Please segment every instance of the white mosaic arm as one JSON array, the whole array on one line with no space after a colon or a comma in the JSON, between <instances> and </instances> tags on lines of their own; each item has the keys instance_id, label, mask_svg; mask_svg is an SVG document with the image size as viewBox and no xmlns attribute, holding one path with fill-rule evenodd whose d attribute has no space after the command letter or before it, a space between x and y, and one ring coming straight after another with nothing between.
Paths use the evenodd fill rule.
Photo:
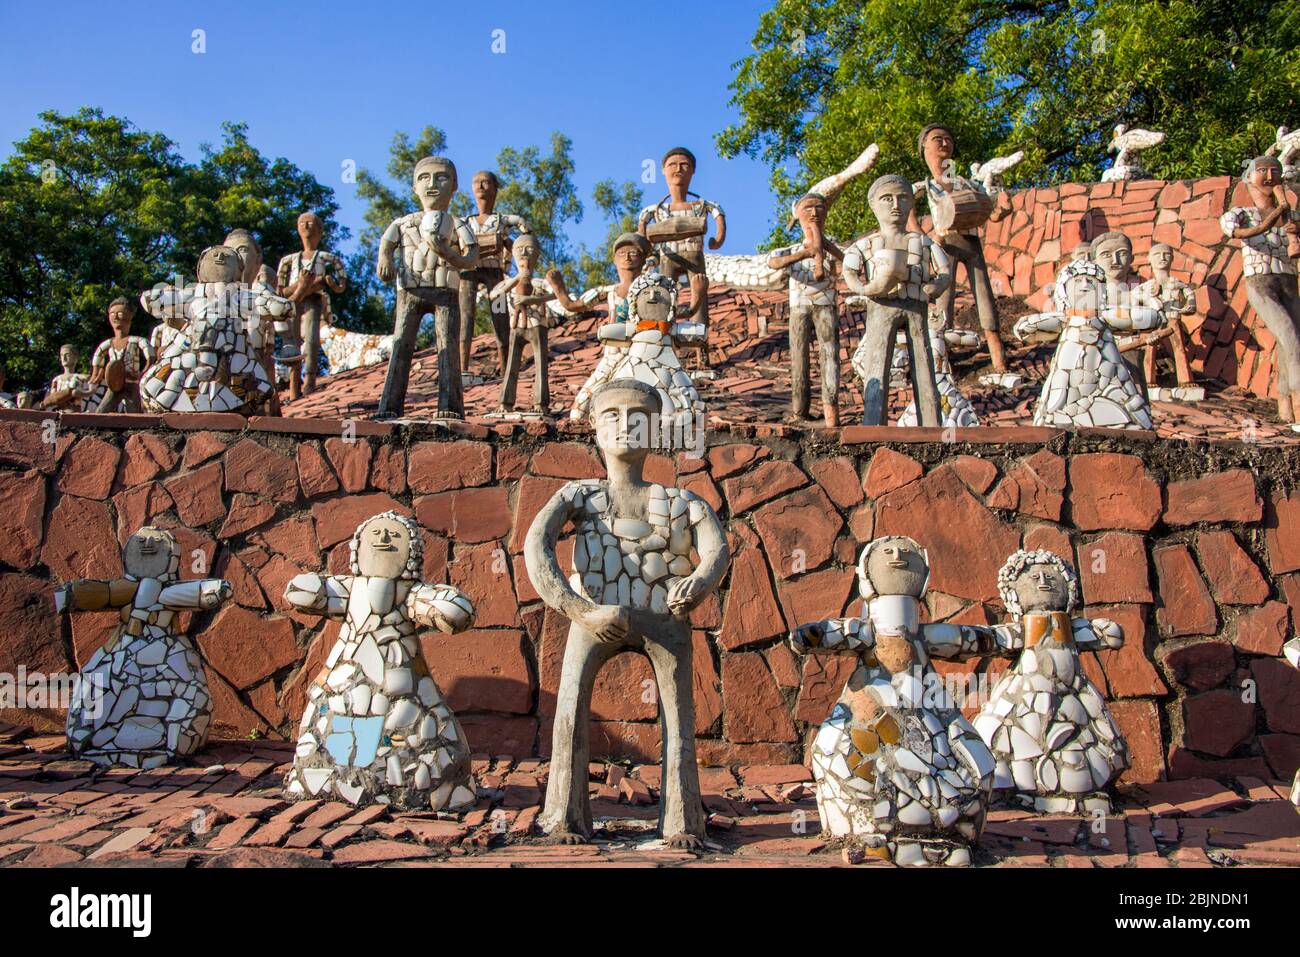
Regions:
<instances>
[{"instance_id":1,"label":"white mosaic arm","mask_svg":"<svg viewBox=\"0 0 1300 957\"><path fill-rule=\"evenodd\" d=\"M1030 343L1051 341L1059 337L1062 327L1063 314L1056 312L1047 312L1027 315L1016 321L1014 328L1015 335L1023 342Z\"/></svg>"},{"instance_id":2,"label":"white mosaic arm","mask_svg":"<svg viewBox=\"0 0 1300 957\"><path fill-rule=\"evenodd\" d=\"M1103 317L1107 324L1117 331L1146 331L1164 326L1167 322L1167 317L1163 309L1145 305L1133 305L1126 314L1112 310L1107 310L1103 313Z\"/></svg>"},{"instance_id":3,"label":"white mosaic arm","mask_svg":"<svg viewBox=\"0 0 1300 957\"><path fill-rule=\"evenodd\" d=\"M968 658L1017 651L1024 645L1018 625L989 626L963 625L948 623L932 623L921 626L921 632L929 648L931 657L946 660L960 661Z\"/></svg>"},{"instance_id":4,"label":"white mosaic arm","mask_svg":"<svg viewBox=\"0 0 1300 957\"><path fill-rule=\"evenodd\" d=\"M197 287L190 285L179 288L169 285L160 283L140 295L140 304L154 318L166 321L182 320L185 316L185 308L195 297Z\"/></svg>"},{"instance_id":5,"label":"white mosaic arm","mask_svg":"<svg viewBox=\"0 0 1300 957\"><path fill-rule=\"evenodd\" d=\"M580 482L571 482L557 490L536 516L527 533L524 552L526 569L535 589L547 606L559 612L572 621L580 621L598 608L596 603L573 588L559 566L556 550L560 532L579 509L589 491L595 495L607 494L595 487L588 489Z\"/></svg>"},{"instance_id":6,"label":"white mosaic arm","mask_svg":"<svg viewBox=\"0 0 1300 957\"><path fill-rule=\"evenodd\" d=\"M475 611L468 597L452 585L419 583L411 588L406 601L406 611L410 619L427 627L434 627L448 635L464 631L474 623Z\"/></svg>"},{"instance_id":7,"label":"white mosaic arm","mask_svg":"<svg viewBox=\"0 0 1300 957\"><path fill-rule=\"evenodd\" d=\"M742 255L728 255L704 253L706 273L710 282L730 285L737 288L756 290L779 290L786 284L786 276L784 270L775 270L768 266L768 256L764 254Z\"/></svg>"},{"instance_id":8,"label":"white mosaic arm","mask_svg":"<svg viewBox=\"0 0 1300 957\"><path fill-rule=\"evenodd\" d=\"M158 599L164 607L175 610L215 609L228 600L232 592L232 588L229 582L219 579L204 579L171 584L162 589Z\"/></svg>"},{"instance_id":9,"label":"white mosaic arm","mask_svg":"<svg viewBox=\"0 0 1300 957\"><path fill-rule=\"evenodd\" d=\"M800 625L790 632L788 640L791 649L797 654L855 654L871 650L875 646L873 626L869 620L855 617L822 620Z\"/></svg>"},{"instance_id":10,"label":"white mosaic arm","mask_svg":"<svg viewBox=\"0 0 1300 957\"><path fill-rule=\"evenodd\" d=\"M1072 620L1073 639L1077 647L1083 650L1120 649L1124 643L1124 635L1122 627L1115 621L1103 618L1092 619L1076 618Z\"/></svg>"},{"instance_id":11,"label":"white mosaic arm","mask_svg":"<svg viewBox=\"0 0 1300 957\"><path fill-rule=\"evenodd\" d=\"M956 329L944 329L943 337L947 344L956 347L972 348L979 346L982 342L980 335L972 330Z\"/></svg>"},{"instance_id":12,"label":"white mosaic arm","mask_svg":"<svg viewBox=\"0 0 1300 957\"><path fill-rule=\"evenodd\" d=\"M316 573L305 573L294 577L287 585L284 596L286 601L299 611L323 615L332 619L342 620L345 616L353 579L348 576L328 576L323 578Z\"/></svg>"}]
</instances>

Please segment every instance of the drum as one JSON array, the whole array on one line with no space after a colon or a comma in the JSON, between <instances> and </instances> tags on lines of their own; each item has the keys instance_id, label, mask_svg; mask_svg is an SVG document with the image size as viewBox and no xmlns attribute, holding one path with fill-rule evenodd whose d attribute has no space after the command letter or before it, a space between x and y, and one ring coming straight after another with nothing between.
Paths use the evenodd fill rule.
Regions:
<instances>
[{"instance_id":1,"label":"drum","mask_svg":"<svg viewBox=\"0 0 1300 957\"><path fill-rule=\"evenodd\" d=\"M650 224L646 230L646 238L652 243L675 242L704 236L707 230L707 218L702 216L675 216L666 220Z\"/></svg>"},{"instance_id":2,"label":"drum","mask_svg":"<svg viewBox=\"0 0 1300 957\"><path fill-rule=\"evenodd\" d=\"M964 189L944 193L933 200L932 218L935 229L939 234L966 232L980 227L987 221L995 206L995 201L985 193L975 189Z\"/></svg>"},{"instance_id":3,"label":"drum","mask_svg":"<svg viewBox=\"0 0 1300 957\"><path fill-rule=\"evenodd\" d=\"M127 382L125 365L122 359L115 359L107 364L105 372L105 382L110 392L119 393L125 390Z\"/></svg>"}]
</instances>

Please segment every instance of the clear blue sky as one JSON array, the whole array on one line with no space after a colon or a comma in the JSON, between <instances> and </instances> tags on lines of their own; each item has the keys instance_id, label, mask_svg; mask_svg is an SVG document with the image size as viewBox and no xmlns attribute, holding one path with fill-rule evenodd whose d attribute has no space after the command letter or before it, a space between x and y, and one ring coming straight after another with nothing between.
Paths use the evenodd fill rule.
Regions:
<instances>
[{"instance_id":1,"label":"clear blue sky","mask_svg":"<svg viewBox=\"0 0 1300 957\"><path fill-rule=\"evenodd\" d=\"M545 145L556 128L574 139L575 181L587 215L569 231L572 241L599 242L606 229L590 199L592 185L601 178L640 180L644 158L658 158L669 145L688 145L701 159L694 186L728 212L727 253L749 252L768 232L773 207L765 167L745 157L723 162L714 152L713 136L736 116L728 104L731 64L748 53L758 16L771 0L722 0L695 3L525 2L518 0L465 4L322 0L245 2L23 2L0 0L0 34L6 38L0 68L0 148L6 156L46 108L68 113L88 104L169 136L189 160L197 159L201 142L219 142L222 120L246 121L254 144L267 156L285 156L335 189L342 223L359 232L362 208L340 174L344 159L382 172L392 134L432 124L443 128L466 189L469 171L492 166L500 146ZM191 52L194 29L206 30L206 54ZM666 192L659 175L656 183L641 186L649 202ZM505 31L506 53L492 53L494 30Z\"/></svg>"}]
</instances>

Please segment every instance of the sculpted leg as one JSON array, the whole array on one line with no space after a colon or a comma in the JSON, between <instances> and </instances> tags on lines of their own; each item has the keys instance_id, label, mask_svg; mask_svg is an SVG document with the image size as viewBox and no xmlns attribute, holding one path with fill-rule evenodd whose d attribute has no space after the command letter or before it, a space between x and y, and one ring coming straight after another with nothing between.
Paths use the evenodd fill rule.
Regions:
<instances>
[{"instance_id":1,"label":"sculpted leg","mask_svg":"<svg viewBox=\"0 0 1300 957\"><path fill-rule=\"evenodd\" d=\"M426 310L423 303L400 288L396 295L394 340L384 387L378 409L378 417L399 417L403 412L411 363L420 320Z\"/></svg>"},{"instance_id":2,"label":"sculpted leg","mask_svg":"<svg viewBox=\"0 0 1300 957\"><path fill-rule=\"evenodd\" d=\"M674 621L668 629L656 621L657 632L645 635L645 648L654 669L659 692L663 750L663 772L660 826L662 835L674 846L693 848L700 847L706 831L696 758L692 671L692 645L689 624Z\"/></svg>"},{"instance_id":3,"label":"sculpted leg","mask_svg":"<svg viewBox=\"0 0 1300 957\"><path fill-rule=\"evenodd\" d=\"M939 427L942 423L941 407L934 373L933 356L931 350L926 317L922 310L907 312L907 339L911 353L911 375L919 425L923 427Z\"/></svg>"},{"instance_id":4,"label":"sculpted leg","mask_svg":"<svg viewBox=\"0 0 1300 957\"><path fill-rule=\"evenodd\" d=\"M808 352L809 339L812 323L811 307L801 306L792 306L790 310L790 323L789 327L792 396L791 401L791 410L794 416L801 418L808 418L810 405L809 369L810 359Z\"/></svg>"},{"instance_id":5,"label":"sculpted leg","mask_svg":"<svg viewBox=\"0 0 1300 957\"><path fill-rule=\"evenodd\" d=\"M517 386L525 343L523 331L515 330L510 332L507 348L504 359L504 369L500 397L500 406L507 411L513 410L515 404Z\"/></svg>"},{"instance_id":6,"label":"sculpted leg","mask_svg":"<svg viewBox=\"0 0 1300 957\"><path fill-rule=\"evenodd\" d=\"M838 392L840 384L838 322L835 308L830 306L816 306L814 310L815 331L819 345L819 351L823 413L826 426L831 427L838 426Z\"/></svg>"},{"instance_id":7,"label":"sculpted leg","mask_svg":"<svg viewBox=\"0 0 1300 957\"><path fill-rule=\"evenodd\" d=\"M591 699L595 677L605 662L624 647L616 642L601 642L577 624L572 624L567 638L554 719L551 760L544 807L538 822L543 833L556 836L568 843L582 843L593 835L588 789L589 735Z\"/></svg>"},{"instance_id":8,"label":"sculpted leg","mask_svg":"<svg viewBox=\"0 0 1300 957\"><path fill-rule=\"evenodd\" d=\"M479 283L478 274L474 272L464 272L459 275L458 295L460 319L460 364L462 370L467 370L469 366L476 311L476 296Z\"/></svg>"},{"instance_id":9,"label":"sculpted leg","mask_svg":"<svg viewBox=\"0 0 1300 957\"><path fill-rule=\"evenodd\" d=\"M320 351L320 322L321 304L318 296L312 296L303 304L302 323L302 334L304 346L304 359L303 364L304 378L302 394L309 394L315 390Z\"/></svg>"},{"instance_id":10,"label":"sculpted leg","mask_svg":"<svg viewBox=\"0 0 1300 957\"><path fill-rule=\"evenodd\" d=\"M534 395L534 409L544 413L549 412L550 401L548 373L549 358L548 353L548 333L545 328L539 327L530 332L530 339L532 345L536 379Z\"/></svg>"},{"instance_id":11,"label":"sculpted leg","mask_svg":"<svg viewBox=\"0 0 1300 957\"><path fill-rule=\"evenodd\" d=\"M888 391L889 373L895 341L896 318L890 314L894 311L874 306L868 306L867 325L856 358L856 364L863 375L864 403L863 425L885 425L888 421Z\"/></svg>"},{"instance_id":12,"label":"sculpted leg","mask_svg":"<svg viewBox=\"0 0 1300 957\"><path fill-rule=\"evenodd\" d=\"M464 418L463 389L461 375L459 337L460 333L459 306L454 294L447 290L445 301L439 304L434 311L438 350L439 388L438 416Z\"/></svg>"}]
</instances>

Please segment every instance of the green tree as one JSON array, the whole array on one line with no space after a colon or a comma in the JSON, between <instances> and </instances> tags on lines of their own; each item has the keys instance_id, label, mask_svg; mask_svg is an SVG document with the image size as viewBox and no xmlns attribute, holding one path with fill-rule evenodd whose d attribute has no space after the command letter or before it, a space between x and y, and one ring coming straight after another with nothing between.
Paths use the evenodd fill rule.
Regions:
<instances>
[{"instance_id":1,"label":"green tree","mask_svg":"<svg viewBox=\"0 0 1300 957\"><path fill-rule=\"evenodd\" d=\"M0 215L7 226L0 237L0 353L6 357L11 385L40 389L57 370L58 347L67 341L80 347L84 364L107 332L107 304L119 294L134 299L157 281L191 280L199 252L238 225L262 234L267 259L298 246L293 226L300 210L315 209L331 229L335 207L332 192L283 158L268 162L248 143L245 126L226 123L220 149L205 147L200 164L187 163L167 136L138 129L127 120L87 107L69 116L48 110L0 167ZM133 331L147 335L149 318L140 312Z\"/></svg>"},{"instance_id":2,"label":"green tree","mask_svg":"<svg viewBox=\"0 0 1300 957\"><path fill-rule=\"evenodd\" d=\"M552 133L550 140L551 153L544 156L537 145L523 148L503 147L497 155L497 172L502 184L497 203L498 210L523 217L541 246L543 264L563 269L567 280L577 280L573 265L574 257L565 230L565 223L582 221L583 207L572 180L575 165L571 155L572 139L557 131Z\"/></svg>"},{"instance_id":3,"label":"green tree","mask_svg":"<svg viewBox=\"0 0 1300 957\"><path fill-rule=\"evenodd\" d=\"M616 277L613 267L611 246L619 234L636 230L636 218L644 204L642 191L632 180L617 184L611 179L598 181L593 188L593 202L608 224L605 241L594 250L582 245L575 266L579 279L577 289L584 290L614 281Z\"/></svg>"},{"instance_id":4,"label":"green tree","mask_svg":"<svg viewBox=\"0 0 1300 957\"><path fill-rule=\"evenodd\" d=\"M723 156L750 155L767 163L778 199L772 241L781 241L789 201L822 176L841 168L871 141L881 144L880 170L919 178L925 171L916 151L916 135L927 122L941 121L953 128L962 164L1023 149L1027 159L1007 179L1010 185L1045 185L1067 180L1093 180L1108 163L1107 146L1116 123L1165 131L1166 142L1143 157L1153 176L1172 179L1240 172L1241 162L1272 143L1275 126L1293 117L1300 102L1300 5L1257 0L867 0L780 0L760 17L753 41L755 51L737 63L731 89L741 119L718 134L717 145ZM870 174L850 187L831 212L830 232L853 236L873 223L865 199Z\"/></svg>"}]
</instances>

